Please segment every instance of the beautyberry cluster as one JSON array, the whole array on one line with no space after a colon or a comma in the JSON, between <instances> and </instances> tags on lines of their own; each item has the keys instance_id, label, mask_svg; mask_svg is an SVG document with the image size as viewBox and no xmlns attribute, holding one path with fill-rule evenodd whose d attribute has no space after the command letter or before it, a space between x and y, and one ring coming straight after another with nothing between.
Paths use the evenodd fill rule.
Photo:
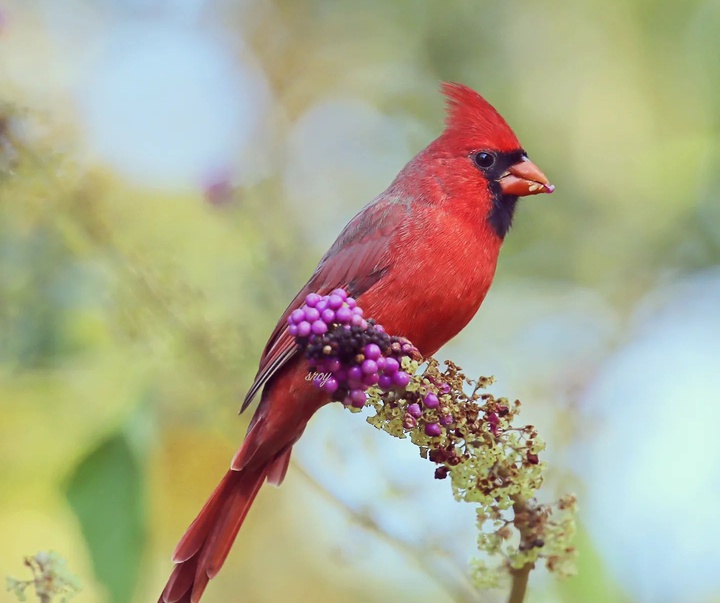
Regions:
<instances>
[{"instance_id":1,"label":"beautyberry cluster","mask_svg":"<svg viewBox=\"0 0 720 603\"><path fill-rule=\"evenodd\" d=\"M382 326L365 317L362 308L358 306L356 300L343 289L337 289L328 295L308 294L302 307L293 311L288 318L289 331L305 354L309 362L313 381L316 386L331 395L333 399L355 408L363 408L367 400L366 389L376 385L384 391L408 386L411 376L401 369L403 357L419 358L419 352L406 339L388 335Z\"/></svg>"}]
</instances>

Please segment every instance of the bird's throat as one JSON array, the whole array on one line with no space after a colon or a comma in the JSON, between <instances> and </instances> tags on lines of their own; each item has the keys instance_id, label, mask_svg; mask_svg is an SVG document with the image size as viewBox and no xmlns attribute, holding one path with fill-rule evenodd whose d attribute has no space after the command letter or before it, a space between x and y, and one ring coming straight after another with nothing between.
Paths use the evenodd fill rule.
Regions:
<instances>
[{"instance_id":1,"label":"bird's throat","mask_svg":"<svg viewBox=\"0 0 720 603\"><path fill-rule=\"evenodd\" d=\"M504 239L511 226L518 199L518 196L503 195L498 184L494 183L490 187L492 202L492 206L487 216L488 222L495 233L501 240Z\"/></svg>"}]
</instances>

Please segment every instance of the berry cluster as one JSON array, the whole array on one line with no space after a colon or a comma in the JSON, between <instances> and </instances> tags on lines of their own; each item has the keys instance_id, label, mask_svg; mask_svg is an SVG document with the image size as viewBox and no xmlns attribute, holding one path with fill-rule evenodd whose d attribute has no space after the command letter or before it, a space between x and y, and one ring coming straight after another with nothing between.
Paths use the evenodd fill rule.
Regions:
<instances>
[{"instance_id":1,"label":"berry cluster","mask_svg":"<svg viewBox=\"0 0 720 603\"><path fill-rule=\"evenodd\" d=\"M367 400L366 389L376 385L384 391L408 386L411 376L401 369L403 357L419 358L419 352L406 339L388 335L382 326L369 319L365 319L363 311L344 289L336 289L330 295L322 296L315 293L308 294L302 307L293 311L288 318L289 331L305 354L310 364L314 384L331 395L333 399L355 408L363 408Z\"/></svg>"}]
</instances>

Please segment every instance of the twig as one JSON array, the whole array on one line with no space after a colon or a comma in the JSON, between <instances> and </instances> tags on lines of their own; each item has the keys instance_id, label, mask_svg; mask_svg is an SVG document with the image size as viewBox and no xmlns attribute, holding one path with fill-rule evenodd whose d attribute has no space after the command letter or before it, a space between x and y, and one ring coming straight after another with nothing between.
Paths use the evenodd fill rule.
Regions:
<instances>
[{"instance_id":1,"label":"twig","mask_svg":"<svg viewBox=\"0 0 720 603\"><path fill-rule=\"evenodd\" d=\"M519 568L511 568L510 573L512 582L511 591L508 599L508 603L523 603L525 598L530 572L534 569L535 563L528 563ZM529 526L526 519L530 511L527 501L517 498L513 506L513 510L515 515L515 526L520 531L521 543L525 541L529 534Z\"/></svg>"},{"instance_id":2,"label":"twig","mask_svg":"<svg viewBox=\"0 0 720 603\"><path fill-rule=\"evenodd\" d=\"M508 601L508 603L523 603L525 596L530 572L531 572L534 567L534 563L530 563L519 569L511 569L510 572L512 579L512 586Z\"/></svg>"}]
</instances>

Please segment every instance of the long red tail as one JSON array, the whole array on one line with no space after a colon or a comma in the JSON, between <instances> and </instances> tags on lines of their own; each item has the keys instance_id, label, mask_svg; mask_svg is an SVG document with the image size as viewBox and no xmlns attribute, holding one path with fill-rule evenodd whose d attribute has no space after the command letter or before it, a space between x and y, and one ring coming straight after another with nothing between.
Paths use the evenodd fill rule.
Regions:
<instances>
[{"instance_id":1,"label":"long red tail","mask_svg":"<svg viewBox=\"0 0 720 603\"><path fill-rule=\"evenodd\" d=\"M214 491L175 549L173 559L176 565L160 597L159 603L198 603L209 581L219 572L228 554L240 528L261 486L273 468L272 464L258 468L248 466L238 471L229 470Z\"/></svg>"}]
</instances>

